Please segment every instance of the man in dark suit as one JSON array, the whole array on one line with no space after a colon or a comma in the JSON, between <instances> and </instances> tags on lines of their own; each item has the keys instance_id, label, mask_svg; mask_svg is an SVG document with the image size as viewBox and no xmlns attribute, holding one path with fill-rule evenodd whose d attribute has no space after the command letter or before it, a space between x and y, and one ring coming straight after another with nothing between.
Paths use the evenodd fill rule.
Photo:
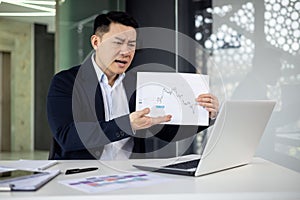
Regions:
<instances>
[{"instance_id":1,"label":"man in dark suit","mask_svg":"<svg viewBox=\"0 0 300 200\"><path fill-rule=\"evenodd\" d=\"M49 159L104 159L108 160L117 159L126 159L135 157L143 157L147 152L156 150L155 147L146 149L145 144L156 138L169 142L176 141L192 136L208 127L162 125L161 123L170 121L172 116L168 115L157 117L149 117L150 108L146 108L139 111L135 111L135 93L128 88L127 83L133 82L125 78L125 72L130 65L135 53L138 24L132 17L123 12L111 12L107 14L102 14L97 17L94 22L94 33L91 37L91 42L94 52L80 65L58 73L54 76L49 89L47 100L47 105L48 119L53 135L53 143ZM205 107L210 112L210 118L215 118L219 105L218 100L213 94L201 94L196 99L198 104Z\"/></svg>"}]
</instances>

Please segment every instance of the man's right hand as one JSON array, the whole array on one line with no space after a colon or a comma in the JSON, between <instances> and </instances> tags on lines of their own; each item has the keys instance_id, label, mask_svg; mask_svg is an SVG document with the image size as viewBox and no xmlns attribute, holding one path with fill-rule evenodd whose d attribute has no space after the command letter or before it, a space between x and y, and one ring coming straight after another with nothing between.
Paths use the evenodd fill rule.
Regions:
<instances>
[{"instance_id":1,"label":"man's right hand","mask_svg":"<svg viewBox=\"0 0 300 200\"><path fill-rule=\"evenodd\" d=\"M145 116L150 113L150 109L149 108L145 108L145 109L131 113L129 116L131 124L133 130L136 130L145 129L157 124L170 121L172 116L171 115L167 115L158 117L153 117Z\"/></svg>"}]
</instances>

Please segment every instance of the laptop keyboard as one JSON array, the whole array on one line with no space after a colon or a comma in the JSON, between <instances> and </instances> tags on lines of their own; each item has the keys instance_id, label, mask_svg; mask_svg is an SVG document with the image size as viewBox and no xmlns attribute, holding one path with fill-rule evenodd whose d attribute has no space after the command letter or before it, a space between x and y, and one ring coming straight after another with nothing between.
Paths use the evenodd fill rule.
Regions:
<instances>
[{"instance_id":1,"label":"laptop keyboard","mask_svg":"<svg viewBox=\"0 0 300 200\"><path fill-rule=\"evenodd\" d=\"M179 163L168 165L164 167L170 168L174 168L185 169L197 168L198 164L200 160L201 159L195 159L197 160L193 160Z\"/></svg>"}]
</instances>

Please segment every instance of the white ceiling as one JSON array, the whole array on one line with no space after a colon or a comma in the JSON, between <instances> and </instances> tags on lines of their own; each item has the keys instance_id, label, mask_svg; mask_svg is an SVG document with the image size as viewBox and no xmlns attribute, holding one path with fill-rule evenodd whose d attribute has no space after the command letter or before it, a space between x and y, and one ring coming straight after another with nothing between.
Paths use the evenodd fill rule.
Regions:
<instances>
[{"instance_id":1,"label":"white ceiling","mask_svg":"<svg viewBox=\"0 0 300 200\"><path fill-rule=\"evenodd\" d=\"M51 32L55 32L55 0L32 0L34 1L28 0L0 0L0 18L4 18L9 19L26 22L42 24L48 25L48 31Z\"/></svg>"}]
</instances>

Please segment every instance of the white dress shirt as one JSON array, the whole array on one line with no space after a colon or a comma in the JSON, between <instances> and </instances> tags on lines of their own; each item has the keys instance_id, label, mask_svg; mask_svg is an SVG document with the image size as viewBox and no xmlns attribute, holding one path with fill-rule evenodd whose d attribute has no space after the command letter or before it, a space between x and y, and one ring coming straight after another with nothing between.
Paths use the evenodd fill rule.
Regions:
<instances>
[{"instance_id":1,"label":"white dress shirt","mask_svg":"<svg viewBox=\"0 0 300 200\"><path fill-rule=\"evenodd\" d=\"M119 75L115 82L113 86L108 85L108 79L101 69L96 63L94 58L95 54L93 54L91 58L94 67L99 81L102 93L105 112L105 121L109 121L113 119L124 115L129 114L129 110L127 98L124 87L122 81L125 77L125 73ZM126 138L119 141L113 142L104 146L103 152L99 160L108 160L127 159L130 157L133 147L133 140L130 138Z\"/></svg>"}]
</instances>

